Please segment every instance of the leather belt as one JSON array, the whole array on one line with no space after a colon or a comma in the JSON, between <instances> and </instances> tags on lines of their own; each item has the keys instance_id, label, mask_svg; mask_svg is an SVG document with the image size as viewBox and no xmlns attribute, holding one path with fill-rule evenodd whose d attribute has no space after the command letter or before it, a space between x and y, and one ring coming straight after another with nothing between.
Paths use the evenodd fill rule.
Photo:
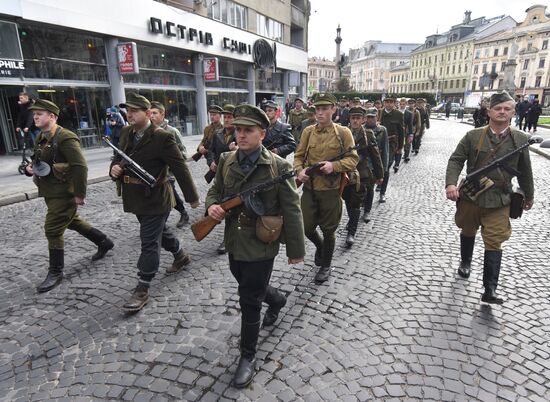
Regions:
<instances>
[{"instance_id":1,"label":"leather belt","mask_svg":"<svg viewBox=\"0 0 550 402\"><path fill-rule=\"evenodd\" d=\"M239 224L240 224L243 226L251 227L255 227L256 225L257 218L251 218L246 215L242 213L240 213L237 219Z\"/></svg>"},{"instance_id":2,"label":"leather belt","mask_svg":"<svg viewBox=\"0 0 550 402\"><path fill-rule=\"evenodd\" d=\"M141 185L145 184L141 179L125 175L122 178L123 183L128 184L136 184Z\"/></svg>"}]
</instances>

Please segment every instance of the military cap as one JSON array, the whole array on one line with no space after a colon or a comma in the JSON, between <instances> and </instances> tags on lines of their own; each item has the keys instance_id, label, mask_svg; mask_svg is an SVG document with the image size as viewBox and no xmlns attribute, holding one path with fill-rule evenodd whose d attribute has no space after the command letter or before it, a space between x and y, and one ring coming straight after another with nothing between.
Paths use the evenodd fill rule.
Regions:
<instances>
[{"instance_id":1,"label":"military cap","mask_svg":"<svg viewBox=\"0 0 550 402\"><path fill-rule=\"evenodd\" d=\"M407 99L403 97L399 99L399 102L407 102Z\"/></svg>"},{"instance_id":2,"label":"military cap","mask_svg":"<svg viewBox=\"0 0 550 402\"><path fill-rule=\"evenodd\" d=\"M38 99L34 101L34 103L27 109L30 110L44 110L54 114L57 116L59 116L60 109L59 108L56 104L48 100L42 99Z\"/></svg>"},{"instance_id":3,"label":"military cap","mask_svg":"<svg viewBox=\"0 0 550 402\"><path fill-rule=\"evenodd\" d=\"M314 97L313 106L330 105L335 105L337 102L335 97L333 94L329 93L322 92L315 95Z\"/></svg>"},{"instance_id":4,"label":"military cap","mask_svg":"<svg viewBox=\"0 0 550 402\"><path fill-rule=\"evenodd\" d=\"M208 112L211 113L223 113L223 108L217 105L210 105L208 108Z\"/></svg>"},{"instance_id":5,"label":"military cap","mask_svg":"<svg viewBox=\"0 0 550 402\"><path fill-rule=\"evenodd\" d=\"M345 95L343 96L338 100L341 101L346 101L347 99L347 98Z\"/></svg>"},{"instance_id":6,"label":"military cap","mask_svg":"<svg viewBox=\"0 0 550 402\"><path fill-rule=\"evenodd\" d=\"M316 109L315 106L310 106L307 108L307 112L310 113L316 113Z\"/></svg>"},{"instance_id":7,"label":"military cap","mask_svg":"<svg viewBox=\"0 0 550 402\"><path fill-rule=\"evenodd\" d=\"M391 102L395 102L396 100L394 96L393 95L389 95L385 97L384 100L385 101Z\"/></svg>"},{"instance_id":8,"label":"military cap","mask_svg":"<svg viewBox=\"0 0 550 402\"><path fill-rule=\"evenodd\" d=\"M417 101L417 102L426 103L426 99L422 98L418 98Z\"/></svg>"},{"instance_id":9,"label":"military cap","mask_svg":"<svg viewBox=\"0 0 550 402\"><path fill-rule=\"evenodd\" d=\"M157 101L151 101L151 108L155 108L163 112L165 112L165 108L163 104Z\"/></svg>"},{"instance_id":10,"label":"military cap","mask_svg":"<svg viewBox=\"0 0 550 402\"><path fill-rule=\"evenodd\" d=\"M263 110L253 105L246 104L244 105L240 105L235 108L233 114L234 118L233 125L252 126L257 125L264 129L268 128L270 124L269 119Z\"/></svg>"},{"instance_id":11,"label":"military cap","mask_svg":"<svg viewBox=\"0 0 550 402\"><path fill-rule=\"evenodd\" d=\"M223 108L223 114L233 114L234 110L235 110L235 106L231 104L225 104Z\"/></svg>"},{"instance_id":12,"label":"military cap","mask_svg":"<svg viewBox=\"0 0 550 402\"><path fill-rule=\"evenodd\" d=\"M300 101L303 103L305 103L304 99L303 99L300 97L296 97L295 101L293 102Z\"/></svg>"},{"instance_id":13,"label":"military cap","mask_svg":"<svg viewBox=\"0 0 550 402\"><path fill-rule=\"evenodd\" d=\"M279 105L274 101L273 100L269 100L263 104L264 108L270 107L268 108L278 109Z\"/></svg>"},{"instance_id":14,"label":"military cap","mask_svg":"<svg viewBox=\"0 0 550 402\"><path fill-rule=\"evenodd\" d=\"M382 103L381 100L376 100L375 99L374 104L381 104Z\"/></svg>"},{"instance_id":15,"label":"military cap","mask_svg":"<svg viewBox=\"0 0 550 402\"><path fill-rule=\"evenodd\" d=\"M146 110L150 108L151 104L148 99L141 95L134 92L132 92L127 95L125 103L121 103L119 106L122 108L145 109Z\"/></svg>"},{"instance_id":16,"label":"military cap","mask_svg":"<svg viewBox=\"0 0 550 402\"><path fill-rule=\"evenodd\" d=\"M370 116L377 116L378 114L378 110L375 108L370 108L366 110L366 113L365 113L367 117Z\"/></svg>"},{"instance_id":17,"label":"military cap","mask_svg":"<svg viewBox=\"0 0 550 402\"><path fill-rule=\"evenodd\" d=\"M417 101L413 98L410 98L407 102L410 104L412 104L416 102Z\"/></svg>"},{"instance_id":18,"label":"military cap","mask_svg":"<svg viewBox=\"0 0 550 402\"><path fill-rule=\"evenodd\" d=\"M349 112L349 116L355 115L359 115L364 116L366 112L366 111L363 107L357 106L353 106L355 107L350 108Z\"/></svg>"},{"instance_id":19,"label":"military cap","mask_svg":"<svg viewBox=\"0 0 550 402\"><path fill-rule=\"evenodd\" d=\"M355 102L361 102L361 99L358 97L354 97L353 100Z\"/></svg>"},{"instance_id":20,"label":"military cap","mask_svg":"<svg viewBox=\"0 0 550 402\"><path fill-rule=\"evenodd\" d=\"M498 104L509 101L514 101L514 100L507 91L503 90L502 92L491 95L490 100L490 108L492 108Z\"/></svg>"}]
</instances>

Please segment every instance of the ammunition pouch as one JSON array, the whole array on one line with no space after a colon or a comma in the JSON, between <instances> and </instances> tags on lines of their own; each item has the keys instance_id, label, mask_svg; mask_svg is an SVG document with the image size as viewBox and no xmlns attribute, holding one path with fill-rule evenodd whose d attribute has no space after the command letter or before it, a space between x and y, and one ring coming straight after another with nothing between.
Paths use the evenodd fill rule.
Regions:
<instances>
[{"instance_id":1,"label":"ammunition pouch","mask_svg":"<svg viewBox=\"0 0 550 402\"><path fill-rule=\"evenodd\" d=\"M267 244L269 244L279 239L281 235L283 224L283 216L259 216L256 221L256 237L261 241Z\"/></svg>"},{"instance_id":2,"label":"ammunition pouch","mask_svg":"<svg viewBox=\"0 0 550 402\"><path fill-rule=\"evenodd\" d=\"M52 171L54 175L59 181L63 182L67 182L68 180L68 176L70 172L70 164L68 163L53 163L52 167Z\"/></svg>"},{"instance_id":3,"label":"ammunition pouch","mask_svg":"<svg viewBox=\"0 0 550 402\"><path fill-rule=\"evenodd\" d=\"M518 187L519 188L515 188L511 194L510 212L509 213L510 218L515 219L519 218L522 216L525 199L525 194L522 189Z\"/></svg>"}]
</instances>

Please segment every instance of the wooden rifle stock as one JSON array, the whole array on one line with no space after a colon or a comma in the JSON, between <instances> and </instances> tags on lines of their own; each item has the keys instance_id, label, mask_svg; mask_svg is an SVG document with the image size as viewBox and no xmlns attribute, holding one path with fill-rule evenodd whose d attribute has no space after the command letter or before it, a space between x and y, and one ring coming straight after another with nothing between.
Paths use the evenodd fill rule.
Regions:
<instances>
[{"instance_id":1,"label":"wooden rifle stock","mask_svg":"<svg viewBox=\"0 0 550 402\"><path fill-rule=\"evenodd\" d=\"M319 162L307 168L306 169L306 175L310 176L314 174L318 174L320 170L321 167L324 166L325 163L323 162ZM300 180L296 179L295 178L296 185L298 189L303 183Z\"/></svg>"},{"instance_id":2,"label":"wooden rifle stock","mask_svg":"<svg viewBox=\"0 0 550 402\"><path fill-rule=\"evenodd\" d=\"M203 218L191 225L191 229L196 240L199 242L203 239L212 231L214 227L221 222L207 215ZM233 208L237 206L242 204L242 199L238 196L221 203L220 205L224 211L228 211Z\"/></svg>"},{"instance_id":3,"label":"wooden rifle stock","mask_svg":"<svg viewBox=\"0 0 550 402\"><path fill-rule=\"evenodd\" d=\"M196 162L197 162L202 158L203 154L199 152L196 152L196 153L192 155L191 159Z\"/></svg>"}]
</instances>

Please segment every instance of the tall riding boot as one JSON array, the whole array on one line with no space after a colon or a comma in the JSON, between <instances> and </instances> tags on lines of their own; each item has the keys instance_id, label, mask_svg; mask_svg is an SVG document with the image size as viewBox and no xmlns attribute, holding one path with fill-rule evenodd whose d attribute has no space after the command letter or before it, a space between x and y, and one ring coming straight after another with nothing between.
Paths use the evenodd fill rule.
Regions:
<instances>
[{"instance_id":1,"label":"tall riding boot","mask_svg":"<svg viewBox=\"0 0 550 402\"><path fill-rule=\"evenodd\" d=\"M397 173L399 169L400 164L402 157L402 153L395 155L395 162L393 168L395 173Z\"/></svg>"},{"instance_id":2,"label":"tall riding boot","mask_svg":"<svg viewBox=\"0 0 550 402\"><path fill-rule=\"evenodd\" d=\"M267 289L266 295L264 301L268 304L268 308L264 316L262 325L264 327L273 325L276 321L278 317L280 311L286 304L287 299L286 299L285 295L273 287L269 285Z\"/></svg>"},{"instance_id":3,"label":"tall riding boot","mask_svg":"<svg viewBox=\"0 0 550 402\"><path fill-rule=\"evenodd\" d=\"M370 220L370 214L372 207L374 196L374 187L372 186L368 186L363 201L363 208L364 212L363 215L363 221L367 224Z\"/></svg>"},{"instance_id":4,"label":"tall riding boot","mask_svg":"<svg viewBox=\"0 0 550 402\"><path fill-rule=\"evenodd\" d=\"M503 304L503 299L496 296L496 290L498 283L499 275L501 266L502 250L485 250L484 261L483 283L485 291L481 299L484 302L494 304Z\"/></svg>"},{"instance_id":5,"label":"tall riding boot","mask_svg":"<svg viewBox=\"0 0 550 402\"><path fill-rule=\"evenodd\" d=\"M385 196L389 180L390 175L389 170L384 173L384 180L380 190L380 194L379 203L385 203L386 201Z\"/></svg>"},{"instance_id":6,"label":"tall riding boot","mask_svg":"<svg viewBox=\"0 0 550 402\"><path fill-rule=\"evenodd\" d=\"M348 217L348 221L346 225L346 231L350 230L349 229L350 224L351 220L351 216L350 207L348 203L346 202L345 204L346 210Z\"/></svg>"},{"instance_id":7,"label":"tall riding boot","mask_svg":"<svg viewBox=\"0 0 550 402\"><path fill-rule=\"evenodd\" d=\"M314 260L314 262L316 266L320 266L322 262L322 256L323 240L317 231L315 230L313 234L311 236L307 236L310 241L315 245L316 249Z\"/></svg>"},{"instance_id":8,"label":"tall riding boot","mask_svg":"<svg viewBox=\"0 0 550 402\"><path fill-rule=\"evenodd\" d=\"M54 288L61 282L63 277L64 259L64 249L49 249L49 266L48 273L44 281L36 288L39 293L47 292Z\"/></svg>"},{"instance_id":9,"label":"tall riding boot","mask_svg":"<svg viewBox=\"0 0 550 402\"><path fill-rule=\"evenodd\" d=\"M253 378L255 369L256 361L255 356L257 343L260 327L260 321L253 323L246 323L242 317L241 326L241 339L240 343L241 355L236 371L233 378L233 386L237 388L243 388L250 384Z\"/></svg>"},{"instance_id":10,"label":"tall riding boot","mask_svg":"<svg viewBox=\"0 0 550 402\"><path fill-rule=\"evenodd\" d=\"M318 271L315 277L315 281L318 285L328 280L330 276L331 270L331 263L334 250L335 246L335 241L334 236L330 238L325 238L323 242L322 253L322 261L321 266Z\"/></svg>"},{"instance_id":11,"label":"tall riding boot","mask_svg":"<svg viewBox=\"0 0 550 402\"><path fill-rule=\"evenodd\" d=\"M458 274L462 277L467 279L470 275L472 258L475 241L475 237L468 237L461 234L460 236L461 258L460 265L458 269Z\"/></svg>"},{"instance_id":12,"label":"tall riding boot","mask_svg":"<svg viewBox=\"0 0 550 402\"><path fill-rule=\"evenodd\" d=\"M92 228L89 232L82 235L91 241L98 246L98 250L92 257L92 262L103 258L109 250L110 250L114 247L114 243L102 232L95 228Z\"/></svg>"},{"instance_id":13,"label":"tall riding boot","mask_svg":"<svg viewBox=\"0 0 550 402\"><path fill-rule=\"evenodd\" d=\"M350 209L350 213L348 227L348 233L346 239L346 245L349 249L354 243L354 237L356 233L360 216L360 209L358 208L352 208L354 209Z\"/></svg>"}]
</instances>

